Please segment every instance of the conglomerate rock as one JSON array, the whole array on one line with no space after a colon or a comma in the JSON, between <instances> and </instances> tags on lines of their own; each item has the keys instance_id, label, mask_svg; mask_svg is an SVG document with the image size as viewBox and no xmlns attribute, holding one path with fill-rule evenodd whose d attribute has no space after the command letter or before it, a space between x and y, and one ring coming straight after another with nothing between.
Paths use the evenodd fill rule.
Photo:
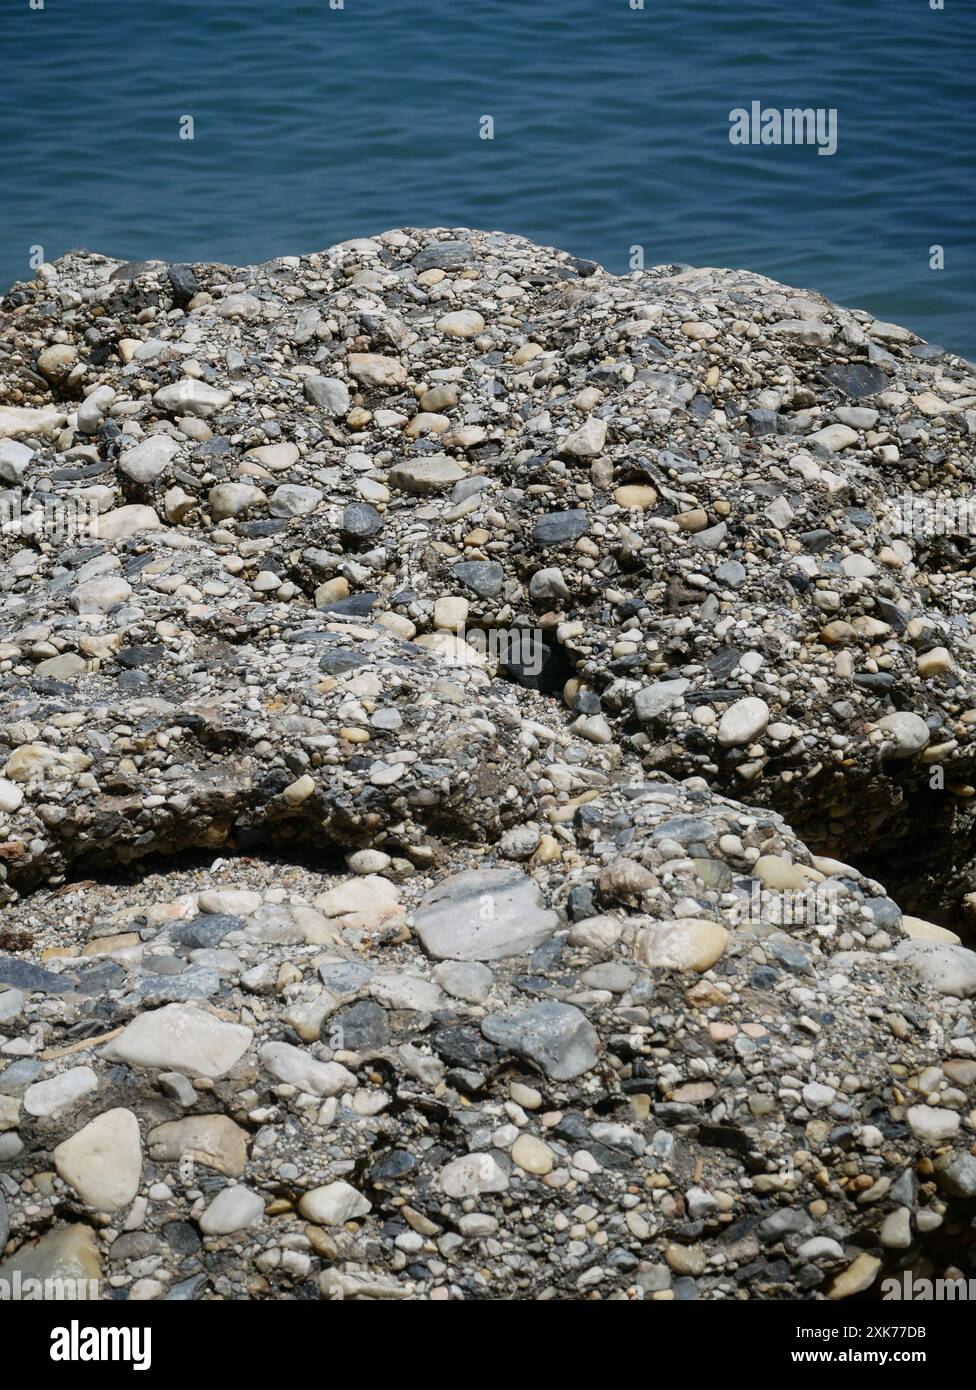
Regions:
<instances>
[{"instance_id":1,"label":"conglomerate rock","mask_svg":"<svg viewBox=\"0 0 976 1390\"><path fill-rule=\"evenodd\" d=\"M0 1277L96 1279L126 1298L838 1298L873 1289L889 1274L966 1266L974 1177L976 955L959 939L972 872L976 638L969 514L976 390L972 366L894 326L745 272L662 267L624 278L512 236L408 229L257 267L134 265L74 252L5 296L0 361L0 1222L10 1225Z\"/></svg>"}]
</instances>

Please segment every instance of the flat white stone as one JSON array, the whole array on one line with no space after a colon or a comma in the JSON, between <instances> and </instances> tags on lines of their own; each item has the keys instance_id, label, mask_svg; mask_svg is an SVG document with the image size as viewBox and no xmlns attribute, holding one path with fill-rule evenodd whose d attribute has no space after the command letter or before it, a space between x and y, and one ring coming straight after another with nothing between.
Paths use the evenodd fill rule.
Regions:
<instances>
[{"instance_id":1,"label":"flat white stone","mask_svg":"<svg viewBox=\"0 0 976 1390\"><path fill-rule=\"evenodd\" d=\"M179 443L169 436L160 434L151 436L122 453L118 462L118 467L126 476L142 484L149 484L165 472L171 460L179 450Z\"/></svg>"},{"instance_id":2,"label":"flat white stone","mask_svg":"<svg viewBox=\"0 0 976 1390\"><path fill-rule=\"evenodd\" d=\"M379 354L363 353L351 353L348 358L347 365L350 373L357 382L371 388L394 388L404 385L406 381L406 369L398 359Z\"/></svg>"},{"instance_id":3,"label":"flat white stone","mask_svg":"<svg viewBox=\"0 0 976 1390\"><path fill-rule=\"evenodd\" d=\"M0 777L0 812L11 813L15 811L22 805L24 798L23 792L16 784Z\"/></svg>"},{"instance_id":4,"label":"flat white stone","mask_svg":"<svg viewBox=\"0 0 976 1390\"><path fill-rule=\"evenodd\" d=\"M257 893L248 890L228 889L202 891L198 896L197 903L200 912L206 914L224 914L246 917L256 912L261 906L261 896Z\"/></svg>"},{"instance_id":5,"label":"flat white stone","mask_svg":"<svg viewBox=\"0 0 976 1390\"><path fill-rule=\"evenodd\" d=\"M372 997L387 1008L432 1012L440 1007L443 997L438 985L419 976L389 973L373 975L369 982L369 991Z\"/></svg>"},{"instance_id":6,"label":"flat white stone","mask_svg":"<svg viewBox=\"0 0 976 1390\"><path fill-rule=\"evenodd\" d=\"M858 432L843 424L831 424L808 436L806 441L818 444L827 451L831 453L844 449L857 442Z\"/></svg>"},{"instance_id":7,"label":"flat white stone","mask_svg":"<svg viewBox=\"0 0 976 1390\"><path fill-rule=\"evenodd\" d=\"M682 677L655 683L638 691L634 697L634 706L638 719L645 722L655 719L667 710L683 704L683 695L690 686L690 681Z\"/></svg>"},{"instance_id":8,"label":"flat white stone","mask_svg":"<svg viewBox=\"0 0 976 1390\"><path fill-rule=\"evenodd\" d=\"M225 1235L244 1229L257 1223L264 1214L264 1199L257 1193L241 1185L232 1185L221 1190L203 1213L199 1221L200 1230L206 1235Z\"/></svg>"},{"instance_id":9,"label":"flat white stone","mask_svg":"<svg viewBox=\"0 0 976 1390\"><path fill-rule=\"evenodd\" d=\"M252 1040L252 1031L244 1026L225 1022L198 1008L176 1003L137 1016L129 1023L123 1033L107 1046L103 1056L110 1051L113 1057L136 1066L182 1071L191 1076L220 1077L231 1069L247 1050Z\"/></svg>"},{"instance_id":10,"label":"flat white stone","mask_svg":"<svg viewBox=\"0 0 976 1390\"><path fill-rule=\"evenodd\" d=\"M483 332L485 328L485 320L478 312L467 310L461 310L445 315L437 321L436 327L437 331L448 337L469 338Z\"/></svg>"},{"instance_id":11,"label":"flat white stone","mask_svg":"<svg viewBox=\"0 0 976 1390\"><path fill-rule=\"evenodd\" d=\"M312 1190L304 1195L299 1204L300 1213L315 1224L333 1226L342 1225L346 1222L368 1214L372 1205L360 1192L345 1182L338 1181Z\"/></svg>"},{"instance_id":12,"label":"flat white stone","mask_svg":"<svg viewBox=\"0 0 976 1390\"><path fill-rule=\"evenodd\" d=\"M84 1096L97 1089L98 1079L95 1072L88 1065L73 1069L51 1078L35 1083L26 1089L23 1102L24 1108L29 1114L39 1117L49 1117L56 1116L68 1110Z\"/></svg>"},{"instance_id":13,"label":"flat white stone","mask_svg":"<svg viewBox=\"0 0 976 1390\"><path fill-rule=\"evenodd\" d=\"M12 437L23 434L45 436L52 436L64 425L66 417L64 413L52 407L33 408L5 406L0 408L0 437Z\"/></svg>"},{"instance_id":14,"label":"flat white stone","mask_svg":"<svg viewBox=\"0 0 976 1390\"><path fill-rule=\"evenodd\" d=\"M103 1113L54 1149L54 1162L60 1176L76 1190L88 1206L97 1211L112 1212L129 1207L138 1192L142 1169L142 1152L139 1125L133 1112L124 1108L117 1108Z\"/></svg>"},{"instance_id":15,"label":"flat white stone","mask_svg":"<svg viewBox=\"0 0 976 1390\"><path fill-rule=\"evenodd\" d=\"M877 727L894 739L894 748L890 750L890 756L910 757L927 745L930 738L930 731L924 719L920 716L910 712L897 712L880 718Z\"/></svg>"},{"instance_id":16,"label":"flat white stone","mask_svg":"<svg viewBox=\"0 0 976 1390\"><path fill-rule=\"evenodd\" d=\"M487 1193L506 1191L509 1186L508 1176L490 1153L475 1153L453 1160L440 1170L437 1181L441 1189L447 1196L458 1200Z\"/></svg>"},{"instance_id":17,"label":"flat white stone","mask_svg":"<svg viewBox=\"0 0 976 1390\"><path fill-rule=\"evenodd\" d=\"M334 1096L355 1088L357 1084L355 1076L343 1066L337 1063L320 1061L304 1050L284 1042L272 1042L260 1049L259 1058L263 1067L279 1080L296 1086L306 1093L322 1096Z\"/></svg>"},{"instance_id":18,"label":"flat white stone","mask_svg":"<svg viewBox=\"0 0 976 1390\"><path fill-rule=\"evenodd\" d=\"M735 747L747 745L753 741L766 729L770 718L769 706L759 697L746 697L737 701L728 708L722 716L718 728L718 743L724 747Z\"/></svg>"},{"instance_id":19,"label":"flat white stone","mask_svg":"<svg viewBox=\"0 0 976 1390\"><path fill-rule=\"evenodd\" d=\"M566 436L561 443L560 452L565 456L581 460L590 460L597 457L603 450L607 437L608 427L605 421L593 415L576 431Z\"/></svg>"},{"instance_id":20,"label":"flat white stone","mask_svg":"<svg viewBox=\"0 0 976 1390\"><path fill-rule=\"evenodd\" d=\"M465 470L454 460L444 455L435 455L428 458L404 461L394 466L390 471L388 477L391 484L403 491L418 494L434 493L446 490L466 476Z\"/></svg>"},{"instance_id":21,"label":"flat white stone","mask_svg":"<svg viewBox=\"0 0 976 1390\"><path fill-rule=\"evenodd\" d=\"M929 1143L939 1143L956 1136L960 1126L960 1117L957 1112L921 1104L910 1107L906 1113L907 1120L916 1138Z\"/></svg>"},{"instance_id":22,"label":"flat white stone","mask_svg":"<svg viewBox=\"0 0 976 1390\"><path fill-rule=\"evenodd\" d=\"M153 398L154 403L161 412L177 416L191 416L206 418L230 403L232 398L230 392L215 388L204 382L189 378L185 378L179 382L158 389Z\"/></svg>"},{"instance_id":23,"label":"flat white stone","mask_svg":"<svg viewBox=\"0 0 976 1390\"><path fill-rule=\"evenodd\" d=\"M123 539L139 531L160 529L162 524L156 511L147 505L132 504L108 511L97 518L97 538L105 540Z\"/></svg>"},{"instance_id":24,"label":"flat white stone","mask_svg":"<svg viewBox=\"0 0 976 1390\"><path fill-rule=\"evenodd\" d=\"M911 967L924 983L936 993L965 999L976 995L976 953L961 945L914 940L900 941L895 949L898 957Z\"/></svg>"},{"instance_id":25,"label":"flat white stone","mask_svg":"<svg viewBox=\"0 0 976 1390\"><path fill-rule=\"evenodd\" d=\"M518 869L466 870L444 879L425 895L415 916L415 930L428 953L440 959L492 961L528 953L549 938L558 926L558 915L544 907L540 889L534 881Z\"/></svg>"},{"instance_id":26,"label":"flat white stone","mask_svg":"<svg viewBox=\"0 0 976 1390\"><path fill-rule=\"evenodd\" d=\"M71 596L71 607L80 615L104 614L117 604L124 603L132 594L132 588L123 578L111 576L80 585Z\"/></svg>"}]
</instances>

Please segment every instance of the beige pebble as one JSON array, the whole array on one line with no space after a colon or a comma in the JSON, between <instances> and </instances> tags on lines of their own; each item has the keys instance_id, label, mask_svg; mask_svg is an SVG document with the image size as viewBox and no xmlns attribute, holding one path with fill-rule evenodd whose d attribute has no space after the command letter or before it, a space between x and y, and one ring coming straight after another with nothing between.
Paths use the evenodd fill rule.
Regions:
<instances>
[{"instance_id":1,"label":"beige pebble","mask_svg":"<svg viewBox=\"0 0 976 1390\"><path fill-rule=\"evenodd\" d=\"M521 1134L512 1147L512 1157L517 1166L527 1172L540 1176L550 1173L555 1165L554 1155L550 1147L543 1141L529 1134Z\"/></svg>"}]
</instances>

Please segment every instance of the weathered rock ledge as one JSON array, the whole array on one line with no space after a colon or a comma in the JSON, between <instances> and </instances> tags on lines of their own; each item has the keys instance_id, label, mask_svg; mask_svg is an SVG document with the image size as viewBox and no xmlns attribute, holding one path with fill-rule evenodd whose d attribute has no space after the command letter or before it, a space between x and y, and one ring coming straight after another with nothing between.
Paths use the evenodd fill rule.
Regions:
<instances>
[{"instance_id":1,"label":"weathered rock ledge","mask_svg":"<svg viewBox=\"0 0 976 1390\"><path fill-rule=\"evenodd\" d=\"M965 1260L976 1190L976 955L963 944L972 885L976 633L969 529L976 381L972 366L894 326L745 272L662 267L626 278L511 236L410 229L256 267L133 265L73 252L3 299L0 345L0 1243L0 1276L68 1270L126 1298L831 1298L867 1291L892 1270L950 1270Z\"/></svg>"}]
</instances>

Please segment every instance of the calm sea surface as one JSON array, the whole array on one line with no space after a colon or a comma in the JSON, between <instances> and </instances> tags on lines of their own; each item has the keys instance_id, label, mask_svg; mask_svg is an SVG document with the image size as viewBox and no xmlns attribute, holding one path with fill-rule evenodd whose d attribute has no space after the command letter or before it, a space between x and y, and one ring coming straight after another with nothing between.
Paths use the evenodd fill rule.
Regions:
<instances>
[{"instance_id":1,"label":"calm sea surface","mask_svg":"<svg viewBox=\"0 0 976 1390\"><path fill-rule=\"evenodd\" d=\"M478 226L516 232L626 271L632 246L642 245L647 265L669 261L748 267L910 326L928 339L976 358L976 99L976 3L951 0L938 12L925 0L649 0L641 12L624 0L348 0L337 10L326 0L45 0L43 11L9 0L1 18L0 285L28 275L31 247L40 245L48 259L79 245L120 257L252 263L401 225ZM728 113L755 101L766 107L836 108L839 139L832 158L808 146L731 146ZM194 140L180 140L180 117L193 116ZM483 115L494 120L494 140L478 138ZM945 269L930 269L932 246L944 248Z\"/></svg>"}]
</instances>

